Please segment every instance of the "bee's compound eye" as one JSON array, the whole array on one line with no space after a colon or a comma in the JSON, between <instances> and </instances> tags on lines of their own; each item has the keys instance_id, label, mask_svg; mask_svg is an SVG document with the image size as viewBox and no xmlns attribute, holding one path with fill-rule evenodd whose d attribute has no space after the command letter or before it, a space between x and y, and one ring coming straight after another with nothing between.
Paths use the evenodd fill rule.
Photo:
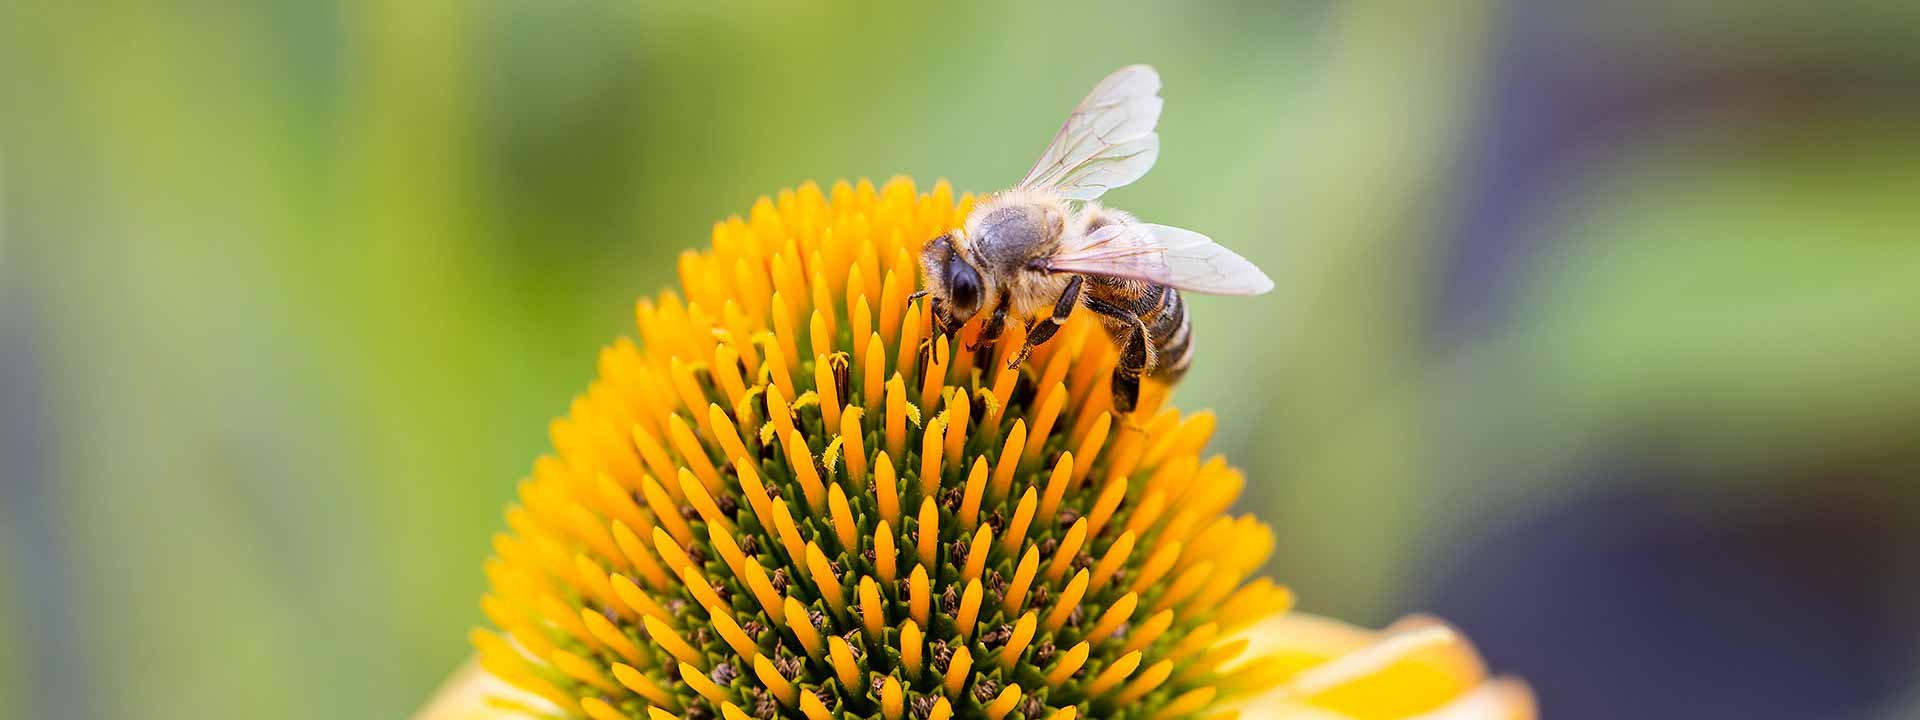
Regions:
<instances>
[{"instance_id":1,"label":"bee's compound eye","mask_svg":"<svg viewBox=\"0 0 1920 720\"><path fill-rule=\"evenodd\" d=\"M978 274L972 267L963 261L956 259L948 265L947 276L947 287L950 301L961 314L970 315L976 310L980 300L981 284Z\"/></svg>"}]
</instances>

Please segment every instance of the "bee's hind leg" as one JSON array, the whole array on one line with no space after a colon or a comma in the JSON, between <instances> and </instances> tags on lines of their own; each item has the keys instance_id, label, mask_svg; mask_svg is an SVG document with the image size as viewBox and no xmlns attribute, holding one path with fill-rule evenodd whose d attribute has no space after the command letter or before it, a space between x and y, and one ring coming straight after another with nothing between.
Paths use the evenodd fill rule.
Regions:
<instances>
[{"instance_id":1,"label":"bee's hind leg","mask_svg":"<svg viewBox=\"0 0 1920 720\"><path fill-rule=\"evenodd\" d=\"M1124 415L1132 412L1139 400L1141 377L1152 367L1153 358L1149 348L1151 340L1147 326L1136 314L1127 309L1095 299L1089 299L1086 304L1089 309L1120 323L1126 333L1125 338L1115 337L1122 350L1110 380L1113 407L1116 413Z\"/></svg>"},{"instance_id":2,"label":"bee's hind leg","mask_svg":"<svg viewBox=\"0 0 1920 720\"><path fill-rule=\"evenodd\" d=\"M1069 319L1074 308L1079 305L1084 280L1084 276L1075 275L1066 286L1057 302L1051 315L1035 321L1028 326L1025 340L1021 348L1009 359L1008 369L1016 368L1026 360L1034 348L1047 342Z\"/></svg>"},{"instance_id":3,"label":"bee's hind leg","mask_svg":"<svg viewBox=\"0 0 1920 720\"><path fill-rule=\"evenodd\" d=\"M1141 387L1141 379L1146 370L1146 355L1145 346L1147 338L1144 326L1136 320L1137 327L1133 330L1110 379L1113 407L1116 412L1122 414L1131 413L1137 405Z\"/></svg>"}]
</instances>

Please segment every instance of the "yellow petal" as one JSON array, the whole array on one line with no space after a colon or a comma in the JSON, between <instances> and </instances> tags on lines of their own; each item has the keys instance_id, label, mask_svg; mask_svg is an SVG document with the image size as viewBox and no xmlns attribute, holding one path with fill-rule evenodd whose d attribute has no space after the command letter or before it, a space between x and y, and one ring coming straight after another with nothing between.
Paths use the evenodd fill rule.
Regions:
<instances>
[{"instance_id":1,"label":"yellow petal","mask_svg":"<svg viewBox=\"0 0 1920 720\"><path fill-rule=\"evenodd\" d=\"M1227 676L1250 670L1284 682L1267 694L1245 701L1242 717L1246 720L1274 720L1407 718L1511 720L1530 720L1536 715L1531 695L1523 684L1509 679L1488 680L1484 664L1470 643L1453 628L1431 618L1411 617L1377 633L1325 618L1291 612L1259 623L1249 631L1250 646L1246 661L1224 671Z\"/></svg>"},{"instance_id":2,"label":"yellow petal","mask_svg":"<svg viewBox=\"0 0 1920 720\"><path fill-rule=\"evenodd\" d=\"M511 685L486 672L474 659L464 663L446 680L427 704L413 716L413 720L521 720L539 716L531 713L557 713L559 709L546 700Z\"/></svg>"}]
</instances>

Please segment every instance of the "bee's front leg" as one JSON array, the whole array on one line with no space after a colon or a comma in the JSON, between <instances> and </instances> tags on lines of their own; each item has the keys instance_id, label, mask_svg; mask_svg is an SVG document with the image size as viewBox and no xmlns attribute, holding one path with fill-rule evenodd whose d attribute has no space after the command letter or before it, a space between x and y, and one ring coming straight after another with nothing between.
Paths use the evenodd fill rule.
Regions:
<instances>
[{"instance_id":1,"label":"bee's front leg","mask_svg":"<svg viewBox=\"0 0 1920 720\"><path fill-rule=\"evenodd\" d=\"M945 304L939 296L933 294L928 290L923 289L908 295L907 302L911 305L914 301L925 300L929 309L933 328L937 334L953 334L958 328L945 308Z\"/></svg>"},{"instance_id":2,"label":"bee's front leg","mask_svg":"<svg viewBox=\"0 0 1920 720\"><path fill-rule=\"evenodd\" d=\"M1008 369L1016 368L1026 360L1034 348L1045 343L1051 339L1070 317L1074 308L1078 307L1085 276L1075 275L1067 284L1056 304L1051 315L1035 321L1029 325L1025 340L1022 346L1009 360Z\"/></svg>"},{"instance_id":3,"label":"bee's front leg","mask_svg":"<svg viewBox=\"0 0 1920 720\"><path fill-rule=\"evenodd\" d=\"M963 324L956 322L942 300L938 297L934 297L930 300L933 322L937 333L955 337Z\"/></svg>"},{"instance_id":4,"label":"bee's front leg","mask_svg":"<svg viewBox=\"0 0 1920 720\"><path fill-rule=\"evenodd\" d=\"M945 311L944 305L937 296L927 300L933 328L935 335L950 334L950 319Z\"/></svg>"},{"instance_id":5,"label":"bee's front leg","mask_svg":"<svg viewBox=\"0 0 1920 720\"><path fill-rule=\"evenodd\" d=\"M1008 309L1007 299L1003 296L997 299L992 312L982 328L975 342L968 345L967 350L971 352L977 352L985 348L991 348L997 341L1004 330Z\"/></svg>"}]
</instances>

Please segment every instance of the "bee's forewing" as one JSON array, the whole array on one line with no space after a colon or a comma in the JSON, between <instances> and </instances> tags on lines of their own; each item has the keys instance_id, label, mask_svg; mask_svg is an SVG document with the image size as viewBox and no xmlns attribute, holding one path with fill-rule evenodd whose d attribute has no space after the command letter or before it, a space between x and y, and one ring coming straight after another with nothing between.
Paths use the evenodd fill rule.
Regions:
<instances>
[{"instance_id":1,"label":"bee's forewing","mask_svg":"<svg viewBox=\"0 0 1920 720\"><path fill-rule=\"evenodd\" d=\"M1146 174L1157 158L1158 138L1154 131L1163 103L1157 94L1162 84L1155 70L1147 65L1134 65L1120 69L1100 82L1075 109L1029 173L1016 188L1050 190L1070 200L1094 200L1110 189L1127 185Z\"/></svg>"},{"instance_id":2,"label":"bee's forewing","mask_svg":"<svg viewBox=\"0 0 1920 720\"><path fill-rule=\"evenodd\" d=\"M1135 279L1198 293L1224 295L1253 295L1267 292L1274 287L1272 280L1253 263L1197 232L1169 226L1144 223L1110 223L1088 234L1073 247L1064 248L1044 262L1049 271L1072 272Z\"/></svg>"}]
</instances>

